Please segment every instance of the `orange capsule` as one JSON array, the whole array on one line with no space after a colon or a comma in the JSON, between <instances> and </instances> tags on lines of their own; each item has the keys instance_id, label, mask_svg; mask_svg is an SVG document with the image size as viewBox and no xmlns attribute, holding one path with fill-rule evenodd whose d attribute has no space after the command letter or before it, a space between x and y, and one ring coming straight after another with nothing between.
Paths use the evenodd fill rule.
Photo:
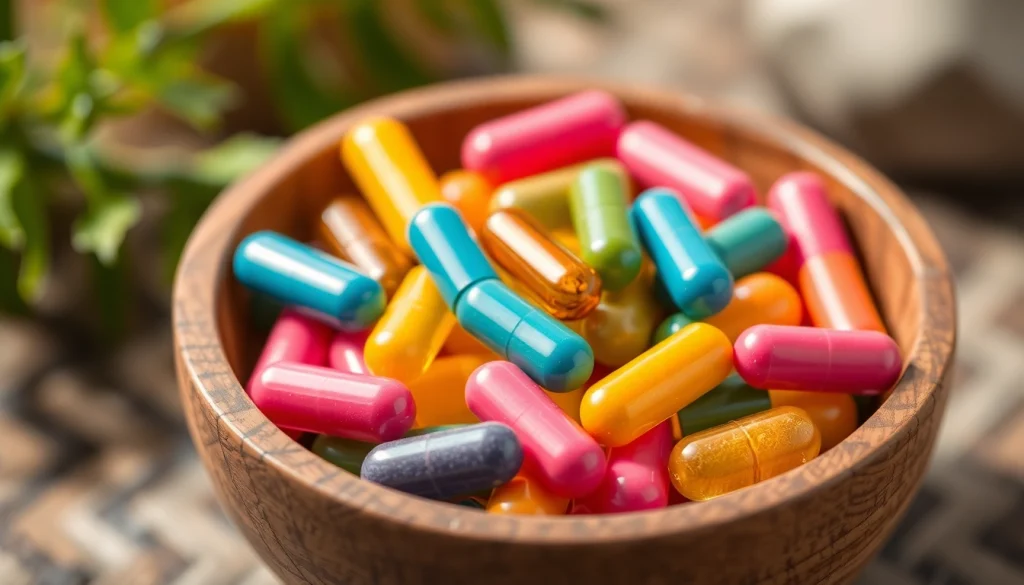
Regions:
<instances>
[{"instance_id":1,"label":"orange capsule","mask_svg":"<svg viewBox=\"0 0 1024 585\"><path fill-rule=\"evenodd\" d=\"M554 317L561 319L580 319L594 309L600 300L601 283L597 273L563 246L552 239L541 226L526 213L515 209L494 211L487 219L481 233L481 242L490 257L519 281L541 307Z\"/></svg>"},{"instance_id":2,"label":"orange capsule","mask_svg":"<svg viewBox=\"0 0 1024 585\"><path fill-rule=\"evenodd\" d=\"M851 253L839 251L827 253L807 258L799 273L800 288L804 295L809 315L816 326L844 330L869 330L886 333L856 258Z\"/></svg>"},{"instance_id":3,"label":"orange capsule","mask_svg":"<svg viewBox=\"0 0 1024 585\"><path fill-rule=\"evenodd\" d=\"M451 204L459 211L470 228L479 233L487 217L492 187L487 180L480 173L460 169L445 173L439 179L441 195L444 200Z\"/></svg>"},{"instance_id":4,"label":"orange capsule","mask_svg":"<svg viewBox=\"0 0 1024 585\"><path fill-rule=\"evenodd\" d=\"M490 360L485 356L477 355L461 355L437 358L423 374L407 385L416 405L416 420L413 428L422 428L442 425L478 423L479 419L468 409L464 396L464 389L471 374L479 367Z\"/></svg>"},{"instance_id":5,"label":"orange capsule","mask_svg":"<svg viewBox=\"0 0 1024 585\"><path fill-rule=\"evenodd\" d=\"M470 334L460 325L456 323L445 342L443 348L446 353L450 355L480 355L489 358L489 360L496 360L503 359L485 346L478 340Z\"/></svg>"},{"instance_id":6,"label":"orange capsule","mask_svg":"<svg viewBox=\"0 0 1024 585\"><path fill-rule=\"evenodd\" d=\"M516 477L493 491L486 508L488 513L508 515L564 515L570 499L557 496L549 492L535 480L521 472Z\"/></svg>"},{"instance_id":7,"label":"orange capsule","mask_svg":"<svg viewBox=\"0 0 1024 585\"><path fill-rule=\"evenodd\" d=\"M851 395L838 393L796 391L783 390L768 390L772 407L791 406L802 408L814 422L821 435L821 451L823 452L833 447L850 435L858 426L857 405Z\"/></svg>"},{"instance_id":8,"label":"orange capsule","mask_svg":"<svg viewBox=\"0 0 1024 585\"><path fill-rule=\"evenodd\" d=\"M411 260L395 246L364 201L352 196L337 197L322 211L319 224L321 238L331 253L354 264L382 286L390 299L413 264Z\"/></svg>"}]
</instances>

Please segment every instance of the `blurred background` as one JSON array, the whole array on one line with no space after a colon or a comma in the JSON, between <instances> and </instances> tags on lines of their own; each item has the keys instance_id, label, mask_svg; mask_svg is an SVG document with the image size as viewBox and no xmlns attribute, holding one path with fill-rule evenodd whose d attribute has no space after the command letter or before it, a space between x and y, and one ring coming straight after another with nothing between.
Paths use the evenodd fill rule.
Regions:
<instances>
[{"instance_id":1,"label":"blurred background","mask_svg":"<svg viewBox=\"0 0 1024 585\"><path fill-rule=\"evenodd\" d=\"M449 78L510 72L598 76L675 88L800 120L835 138L885 170L910 193L943 243L956 275L960 308L958 364L947 414L928 480L889 543L860 579L864 585L991 584L1024 582L1024 114L1024 2L1015 0L155 0L0 0L0 556L0 584L276 584L222 514L191 446L177 401L169 323L169 288L176 260L190 229L223 186L261 164L288 135L367 98Z\"/></svg>"}]
</instances>

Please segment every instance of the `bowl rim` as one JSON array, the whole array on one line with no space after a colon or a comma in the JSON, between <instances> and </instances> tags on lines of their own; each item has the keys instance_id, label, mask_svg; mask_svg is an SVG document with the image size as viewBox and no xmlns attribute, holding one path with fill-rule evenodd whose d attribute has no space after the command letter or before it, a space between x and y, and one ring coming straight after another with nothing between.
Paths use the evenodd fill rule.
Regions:
<instances>
[{"instance_id":1,"label":"bowl rim","mask_svg":"<svg viewBox=\"0 0 1024 585\"><path fill-rule=\"evenodd\" d=\"M674 90L584 78L510 75L437 84L377 99L339 113L291 138L267 164L225 190L205 213L189 239L177 271L172 298L174 342L183 402L190 400L186 379L202 398L202 408L215 413L218 433L230 434L244 452L264 462L283 478L357 512L422 531L441 533L449 537L549 545L564 545L643 540L685 531L707 530L805 499L824 486L843 482L861 469L890 456L914 437L924 416L940 416L948 389L944 381L950 368L955 343L956 313L952 276L943 253L929 227L903 193L870 165L818 134L795 123L758 112L716 103ZM538 517L492 515L450 504L430 501L367 482L343 471L296 444L272 424L252 404L226 358L216 304L232 266L230 244L238 239L239 221L275 185L288 176L299 163L337 145L345 128L365 116L387 114L404 120L426 111L448 110L497 101L547 100L585 89L604 89L628 104L649 104L678 109L690 116L710 117L715 123L783 146L837 179L875 210L895 235L908 259L921 295L919 331L901 377L888 400L843 442L801 467L761 483L699 504L615 515Z\"/></svg>"}]
</instances>

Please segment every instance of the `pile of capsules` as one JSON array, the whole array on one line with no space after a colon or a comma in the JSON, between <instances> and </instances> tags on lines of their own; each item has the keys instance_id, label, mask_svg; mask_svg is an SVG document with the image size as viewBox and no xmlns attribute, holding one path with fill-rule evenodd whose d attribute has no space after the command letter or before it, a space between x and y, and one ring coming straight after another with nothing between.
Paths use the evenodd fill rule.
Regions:
<instances>
[{"instance_id":1,"label":"pile of capsules","mask_svg":"<svg viewBox=\"0 0 1024 585\"><path fill-rule=\"evenodd\" d=\"M784 473L812 459L850 434L858 426L858 399L869 407L901 374L900 350L884 329L847 236L819 175L802 171L779 177L767 196L768 207L755 206L755 188L747 174L652 121L629 121L622 105L607 92L587 91L478 125L463 138L460 168L437 178L406 126L393 118L371 118L354 125L341 142L341 160L363 196L342 194L322 209L313 245L265 230L242 240L233 259L234 275L243 285L285 306L272 328L246 389L254 403L272 422L295 436L314 432L313 452L362 478L412 494L508 514L612 513L657 508L690 500L706 500Z\"/></svg>"}]
</instances>

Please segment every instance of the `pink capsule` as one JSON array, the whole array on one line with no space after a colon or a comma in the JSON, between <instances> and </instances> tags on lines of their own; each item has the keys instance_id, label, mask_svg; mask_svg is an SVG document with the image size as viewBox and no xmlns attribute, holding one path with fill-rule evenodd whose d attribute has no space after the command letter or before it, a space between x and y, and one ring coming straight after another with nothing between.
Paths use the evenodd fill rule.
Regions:
<instances>
[{"instance_id":1,"label":"pink capsule","mask_svg":"<svg viewBox=\"0 0 1024 585\"><path fill-rule=\"evenodd\" d=\"M759 325L750 328L740 335L734 346L734 364L737 372L749 384L757 388L768 389L834 392L867 395L879 394L889 389L899 378L902 367L900 350L893 338L875 331L850 331L794 326Z\"/></svg>"},{"instance_id":2,"label":"pink capsule","mask_svg":"<svg viewBox=\"0 0 1024 585\"><path fill-rule=\"evenodd\" d=\"M715 220L721 220L744 208L754 205L756 197L755 187L746 173L690 143L656 123L648 121L638 121L630 124L621 132L617 146L617 157L640 183L648 187L659 186L669 188L679 192L697 215Z\"/></svg>"},{"instance_id":3,"label":"pink capsule","mask_svg":"<svg viewBox=\"0 0 1024 585\"><path fill-rule=\"evenodd\" d=\"M509 425L515 432L524 450L524 465L551 492L561 497L572 498L583 496L593 491L601 481L605 471L606 461L602 448L573 420L566 415L521 369L509 362L496 361L483 364L473 372L466 384L466 404L481 421L496 421Z\"/></svg>"},{"instance_id":4,"label":"pink capsule","mask_svg":"<svg viewBox=\"0 0 1024 585\"><path fill-rule=\"evenodd\" d=\"M794 172L783 176L775 182L768 194L768 206L775 211L779 220L791 235L796 255L798 265L802 266L805 259L832 252L841 252L852 253L852 247L847 237L840 217L829 201L822 180L817 174L810 172Z\"/></svg>"},{"instance_id":5,"label":"pink capsule","mask_svg":"<svg viewBox=\"0 0 1024 585\"><path fill-rule=\"evenodd\" d=\"M327 349L333 330L327 325L292 308L285 308L281 312L269 334L262 351L249 379L246 390L250 395L253 391L253 387L259 383L259 374L268 365L283 361L321 366L327 363Z\"/></svg>"},{"instance_id":6,"label":"pink capsule","mask_svg":"<svg viewBox=\"0 0 1024 585\"><path fill-rule=\"evenodd\" d=\"M346 373L329 368L282 362L268 366L262 373L259 385L252 395L252 400L267 418L279 426L373 443L385 442L397 439L410 429L415 419L415 406L411 393L402 383L388 378Z\"/></svg>"},{"instance_id":7,"label":"pink capsule","mask_svg":"<svg viewBox=\"0 0 1024 585\"><path fill-rule=\"evenodd\" d=\"M589 90L486 122L476 127L465 137L462 147L462 160L464 168L482 173L495 185L519 178L589 160L613 155L618 134L626 122L626 113L616 98L606 92Z\"/></svg>"},{"instance_id":8,"label":"pink capsule","mask_svg":"<svg viewBox=\"0 0 1024 585\"><path fill-rule=\"evenodd\" d=\"M340 331L333 338L328 349L328 364L333 368L346 373L369 375L370 372L365 363L363 355L365 345L370 329L359 332L348 332Z\"/></svg>"},{"instance_id":9,"label":"pink capsule","mask_svg":"<svg viewBox=\"0 0 1024 585\"><path fill-rule=\"evenodd\" d=\"M610 449L608 456L608 465L602 481L593 493L574 502L573 514L598 514L626 512L662 508L668 505L670 491L667 467L670 452L674 444L671 421L665 421L625 446Z\"/></svg>"}]
</instances>

